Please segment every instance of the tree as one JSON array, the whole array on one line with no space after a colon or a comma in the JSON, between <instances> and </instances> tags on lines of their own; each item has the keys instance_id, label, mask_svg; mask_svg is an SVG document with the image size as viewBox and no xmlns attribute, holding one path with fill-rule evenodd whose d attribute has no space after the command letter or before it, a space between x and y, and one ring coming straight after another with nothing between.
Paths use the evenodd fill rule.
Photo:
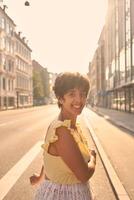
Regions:
<instances>
[{"instance_id":1,"label":"tree","mask_svg":"<svg viewBox=\"0 0 134 200\"><path fill-rule=\"evenodd\" d=\"M33 71L33 95L34 99L37 99L44 96L44 91L41 77L39 72L35 71Z\"/></svg>"}]
</instances>

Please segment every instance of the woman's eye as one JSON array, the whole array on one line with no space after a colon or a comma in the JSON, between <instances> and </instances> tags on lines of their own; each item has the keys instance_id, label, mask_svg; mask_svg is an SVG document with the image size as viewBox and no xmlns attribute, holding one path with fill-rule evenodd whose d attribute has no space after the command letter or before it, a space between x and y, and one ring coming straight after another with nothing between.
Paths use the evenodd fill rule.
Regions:
<instances>
[{"instance_id":1,"label":"woman's eye","mask_svg":"<svg viewBox=\"0 0 134 200\"><path fill-rule=\"evenodd\" d=\"M72 91L70 94L69 92L69 96L73 97L75 95Z\"/></svg>"}]
</instances>

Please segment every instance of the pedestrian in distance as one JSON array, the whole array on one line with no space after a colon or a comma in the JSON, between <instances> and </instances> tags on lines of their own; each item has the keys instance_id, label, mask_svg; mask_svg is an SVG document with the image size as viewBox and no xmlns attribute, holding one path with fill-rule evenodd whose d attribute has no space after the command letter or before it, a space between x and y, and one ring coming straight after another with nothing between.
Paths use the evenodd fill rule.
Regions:
<instances>
[{"instance_id":1,"label":"pedestrian in distance","mask_svg":"<svg viewBox=\"0 0 134 200\"><path fill-rule=\"evenodd\" d=\"M32 185L40 183L35 195L35 200L91 200L93 199L91 190L89 180L93 175L95 171L96 159L96 154L94 150L89 149L87 142L82 132L80 125L77 121L77 116L80 115L85 105L88 92L90 87L88 79L84 76L79 73L74 73L66 72L58 75L55 81L55 84L53 88L57 99L60 110L59 114L55 120L51 122L47 131L44 142L42 146L43 150L43 165L41 171L39 175L35 174L29 178Z\"/></svg>"}]
</instances>

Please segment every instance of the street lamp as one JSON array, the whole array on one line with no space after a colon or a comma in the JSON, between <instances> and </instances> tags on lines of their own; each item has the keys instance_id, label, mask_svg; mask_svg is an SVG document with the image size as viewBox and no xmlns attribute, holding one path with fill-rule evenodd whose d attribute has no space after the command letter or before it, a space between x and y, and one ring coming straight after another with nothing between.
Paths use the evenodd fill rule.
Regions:
<instances>
[{"instance_id":1,"label":"street lamp","mask_svg":"<svg viewBox=\"0 0 134 200\"><path fill-rule=\"evenodd\" d=\"M26 6L30 6L30 5L29 1L25 1L24 5Z\"/></svg>"}]
</instances>

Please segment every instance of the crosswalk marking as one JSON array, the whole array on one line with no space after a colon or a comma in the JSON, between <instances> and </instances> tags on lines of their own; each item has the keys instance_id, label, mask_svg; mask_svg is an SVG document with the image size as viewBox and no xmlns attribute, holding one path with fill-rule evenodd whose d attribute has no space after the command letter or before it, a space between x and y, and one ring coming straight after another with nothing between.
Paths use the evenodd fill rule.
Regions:
<instances>
[{"instance_id":1,"label":"crosswalk marking","mask_svg":"<svg viewBox=\"0 0 134 200\"><path fill-rule=\"evenodd\" d=\"M0 200L4 200L3 199L7 194L12 187L16 182L22 174L31 163L34 159L39 153L41 149L40 146L41 148L42 141L40 141L36 143L22 158L7 172L0 180Z\"/></svg>"}]
</instances>

